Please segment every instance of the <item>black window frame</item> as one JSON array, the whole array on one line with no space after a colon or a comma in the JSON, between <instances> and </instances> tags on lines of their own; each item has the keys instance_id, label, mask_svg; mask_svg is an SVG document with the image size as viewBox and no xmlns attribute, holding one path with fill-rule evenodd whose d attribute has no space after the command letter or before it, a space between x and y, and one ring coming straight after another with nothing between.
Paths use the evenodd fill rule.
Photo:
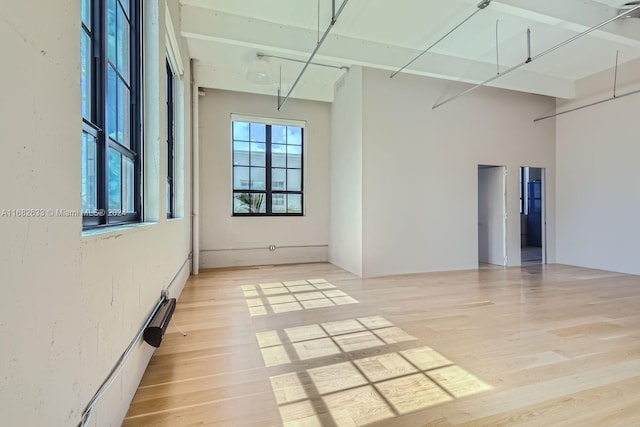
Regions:
<instances>
[{"instance_id":1,"label":"black window frame","mask_svg":"<svg viewBox=\"0 0 640 427\"><path fill-rule=\"evenodd\" d=\"M232 193L231 202L232 200L231 212L233 217L298 217L305 216L305 182L304 166L306 138L304 126L287 124L276 120L268 123L257 121L253 122L248 120L231 120L232 176ZM236 140L234 134L234 122L242 122L252 124L266 125L265 132L265 190L235 189L235 158L233 146ZM282 126L299 128L301 133L301 146L300 168L291 168L287 167L283 168L276 167L275 169L299 169L301 174L300 183L300 190L272 190L272 172L274 168L272 165L272 133L271 131L273 126ZM264 213L256 212L236 212L234 207L235 197L237 193L242 194L265 194L266 206ZM272 197L279 194L287 196L290 194L300 195L301 204L300 208L300 212L272 212Z\"/></svg>"},{"instance_id":2,"label":"black window frame","mask_svg":"<svg viewBox=\"0 0 640 427\"><path fill-rule=\"evenodd\" d=\"M91 41L92 63L90 90L91 99L88 117L82 116L82 132L92 136L96 142L96 208L90 210L85 208L83 199L83 230L140 222L142 218L142 159L143 149L142 116L143 101L142 96L143 54L142 7L141 0L127 0L129 7L126 11L122 0L88 0L91 9ZM110 1L115 1L116 11L119 7L126 15L129 32L129 82L123 79L117 67L113 66L116 79L126 85L130 96L129 113L129 140L121 143L127 143L127 148L108 135L109 121L116 119L109 116L107 103L109 86L108 77L110 64L109 51L108 7ZM109 207L109 149L115 150L121 157L121 184L124 177L123 158L129 158L133 164L133 212L126 212L113 206ZM81 18L83 32L89 30ZM121 192L121 207L123 196Z\"/></svg>"},{"instance_id":3,"label":"black window frame","mask_svg":"<svg viewBox=\"0 0 640 427\"><path fill-rule=\"evenodd\" d=\"M167 106L167 183L168 187L167 214L167 218L175 218L175 78L175 74L168 58L166 60L166 92L167 98L166 102Z\"/></svg>"}]
</instances>

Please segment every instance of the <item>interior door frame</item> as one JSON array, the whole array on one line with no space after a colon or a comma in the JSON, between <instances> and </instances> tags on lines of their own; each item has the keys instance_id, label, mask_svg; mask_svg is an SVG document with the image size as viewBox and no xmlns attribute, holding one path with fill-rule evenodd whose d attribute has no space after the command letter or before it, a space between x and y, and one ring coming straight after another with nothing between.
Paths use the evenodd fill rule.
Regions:
<instances>
[{"instance_id":1,"label":"interior door frame","mask_svg":"<svg viewBox=\"0 0 640 427\"><path fill-rule=\"evenodd\" d=\"M547 177L547 171L545 167L531 166L521 166L521 168L540 169L541 185L541 245L542 243L541 252L542 257L541 264L547 264L547 198L547 191L546 187ZM522 234L522 228L521 221L519 221L520 233L520 237ZM524 200L525 205L528 200ZM520 260L522 260L522 256L520 256Z\"/></svg>"},{"instance_id":2,"label":"interior door frame","mask_svg":"<svg viewBox=\"0 0 640 427\"><path fill-rule=\"evenodd\" d=\"M502 216L501 225L502 231L501 235L502 239L501 240L502 262L500 264L490 263L493 265L508 266L508 212L507 201L508 203L507 195L508 169L506 165L499 165L477 164L477 184L476 186L479 190L480 179L479 174L483 167L500 169L502 178L501 183L501 195L500 199L502 203ZM479 220L480 194L478 194L478 212L477 210L479 224ZM477 247L479 248L480 239L478 234ZM478 263L480 263L480 252L478 252Z\"/></svg>"}]
</instances>

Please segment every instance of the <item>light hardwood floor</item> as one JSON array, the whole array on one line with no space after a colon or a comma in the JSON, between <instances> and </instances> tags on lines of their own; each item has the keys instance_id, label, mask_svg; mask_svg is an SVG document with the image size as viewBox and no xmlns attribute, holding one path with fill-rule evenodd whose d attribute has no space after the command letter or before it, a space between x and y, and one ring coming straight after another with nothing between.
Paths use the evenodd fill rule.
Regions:
<instances>
[{"instance_id":1,"label":"light hardwood floor","mask_svg":"<svg viewBox=\"0 0 640 427\"><path fill-rule=\"evenodd\" d=\"M226 426L361 426L639 426L640 422L640 277L559 265L502 268L486 266L472 271L408 275L363 280L329 264L301 265L205 271L189 280L175 310L175 321L189 335L183 338L172 325L151 361L125 419L124 426L176 426L199 425Z\"/></svg>"}]
</instances>

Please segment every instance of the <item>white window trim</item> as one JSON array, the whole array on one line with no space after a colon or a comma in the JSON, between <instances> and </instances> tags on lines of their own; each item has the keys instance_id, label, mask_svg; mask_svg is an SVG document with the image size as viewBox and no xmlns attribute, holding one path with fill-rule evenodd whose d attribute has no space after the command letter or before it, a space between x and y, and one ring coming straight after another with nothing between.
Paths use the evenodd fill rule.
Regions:
<instances>
[{"instance_id":1,"label":"white window trim","mask_svg":"<svg viewBox=\"0 0 640 427\"><path fill-rule=\"evenodd\" d=\"M176 35L168 5L165 4L165 28L166 26L165 40L167 56L172 69L176 75L180 77L184 74L184 70L182 56L180 52L178 40Z\"/></svg>"}]
</instances>

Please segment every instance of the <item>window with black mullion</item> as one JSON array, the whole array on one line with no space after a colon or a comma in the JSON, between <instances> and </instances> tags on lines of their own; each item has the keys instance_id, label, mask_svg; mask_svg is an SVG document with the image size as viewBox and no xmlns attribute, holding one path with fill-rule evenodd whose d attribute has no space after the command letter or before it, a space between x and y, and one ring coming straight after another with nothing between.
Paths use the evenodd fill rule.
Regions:
<instances>
[{"instance_id":1,"label":"window with black mullion","mask_svg":"<svg viewBox=\"0 0 640 427\"><path fill-rule=\"evenodd\" d=\"M82 180L83 226L88 227L138 221L140 217L141 160L140 113L139 108L141 59L140 54L140 13L139 0L82 0L82 38L81 43L82 73L81 77L83 122L82 147Z\"/></svg>"},{"instance_id":2,"label":"window with black mullion","mask_svg":"<svg viewBox=\"0 0 640 427\"><path fill-rule=\"evenodd\" d=\"M234 193L233 214L238 216L267 215L302 215L302 128L237 121L233 121L233 187Z\"/></svg>"}]
</instances>

